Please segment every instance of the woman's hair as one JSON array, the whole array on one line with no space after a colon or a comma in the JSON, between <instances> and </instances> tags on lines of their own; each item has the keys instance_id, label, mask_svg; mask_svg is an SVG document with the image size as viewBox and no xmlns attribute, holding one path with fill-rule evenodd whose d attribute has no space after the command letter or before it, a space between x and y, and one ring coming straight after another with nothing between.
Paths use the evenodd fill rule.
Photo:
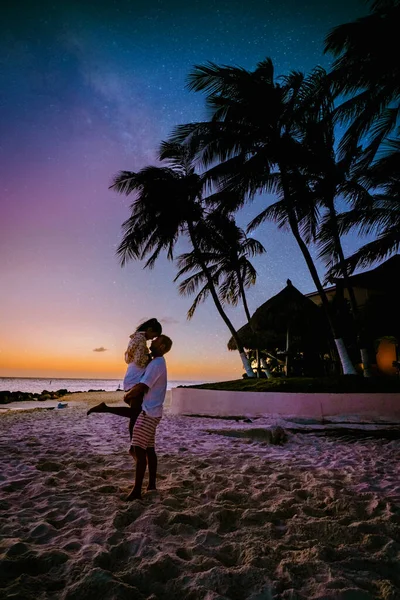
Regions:
<instances>
[{"instance_id":1,"label":"woman's hair","mask_svg":"<svg viewBox=\"0 0 400 600\"><path fill-rule=\"evenodd\" d=\"M162 331L162 327L161 325L156 318L153 318L143 323L138 327L136 331L145 331L150 328L158 335L161 335Z\"/></svg>"}]
</instances>

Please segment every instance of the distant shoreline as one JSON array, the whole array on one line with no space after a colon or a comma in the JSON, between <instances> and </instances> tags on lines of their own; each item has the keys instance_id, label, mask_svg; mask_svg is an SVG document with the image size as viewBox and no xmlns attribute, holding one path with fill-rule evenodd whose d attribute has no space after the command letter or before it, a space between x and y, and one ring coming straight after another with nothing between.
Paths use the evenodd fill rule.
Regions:
<instances>
[{"instance_id":1,"label":"distant shoreline","mask_svg":"<svg viewBox=\"0 0 400 600\"><path fill-rule=\"evenodd\" d=\"M42 401L33 399L29 400L22 400L0 405L0 415L10 411L33 410L42 409L46 410L53 409L57 409L58 403L67 404L67 407L78 407L86 404L88 408L100 402L104 402L114 404L123 404L124 391L96 391L94 392L74 392L56 399L50 399ZM169 408L171 397L171 391L167 390L166 394L165 407Z\"/></svg>"},{"instance_id":2,"label":"distant shoreline","mask_svg":"<svg viewBox=\"0 0 400 600\"><path fill-rule=\"evenodd\" d=\"M23 378L15 377L0 377L0 393L5 392L38 394L42 394L44 390L48 393L53 393L61 390L66 390L70 393L81 392L87 392L90 390L98 391L102 390L109 391L118 391L118 388L123 389L123 377L120 379L104 379L50 378L39 378L27 377ZM169 379L167 386L167 390L182 385L199 385L207 380L205 378L201 380L183 380Z\"/></svg>"}]
</instances>

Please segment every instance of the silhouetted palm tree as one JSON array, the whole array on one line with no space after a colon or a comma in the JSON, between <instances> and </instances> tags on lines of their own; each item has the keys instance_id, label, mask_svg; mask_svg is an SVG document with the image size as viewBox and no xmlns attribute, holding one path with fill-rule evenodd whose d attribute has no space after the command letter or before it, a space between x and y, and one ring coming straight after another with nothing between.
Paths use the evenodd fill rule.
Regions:
<instances>
[{"instance_id":1,"label":"silhouetted palm tree","mask_svg":"<svg viewBox=\"0 0 400 600\"><path fill-rule=\"evenodd\" d=\"M226 303L236 306L241 299L248 322L251 317L247 302L245 290L256 283L257 272L248 258L264 253L265 249L259 241L247 236L243 230L237 226L233 218L216 212L211 212L202 223L203 234L199 236L199 247L219 294L222 305ZM179 290L183 295L192 295L202 286L193 303L188 313L188 318L192 317L199 303L205 300L210 292L207 279L194 251L178 256L178 263L179 271L175 280L191 272L196 271L180 283Z\"/></svg>"},{"instance_id":2,"label":"silhouetted palm tree","mask_svg":"<svg viewBox=\"0 0 400 600\"><path fill-rule=\"evenodd\" d=\"M249 376L254 375L250 367L242 345L234 327L223 309L214 284L213 275L209 270L200 245L200 236L204 214L203 193L204 181L195 171L188 149L179 144L163 143L161 147L160 159L165 161L167 166L161 167L147 167L138 172L121 171L114 178L111 187L120 193L129 195L135 192L136 196L131 206L131 216L123 224L123 238L117 250L122 266L129 260L137 260L148 259L144 267L152 267L162 251L166 251L168 259L172 259L175 245L180 235L187 235L193 247L193 253L206 281L217 310L235 339L245 368Z\"/></svg>"},{"instance_id":3,"label":"silhouetted palm tree","mask_svg":"<svg viewBox=\"0 0 400 600\"><path fill-rule=\"evenodd\" d=\"M356 229L362 235L375 234L377 238L362 247L346 260L349 272L353 272L356 268L370 266L376 262L387 258L399 252L400 246L400 140L386 141L385 147L389 152L372 165L365 173L363 177L364 186L372 190L369 203L362 202L356 203L353 209L341 215L339 219L339 225L342 235ZM338 266L331 269L331 274L338 274Z\"/></svg>"},{"instance_id":4,"label":"silhouetted palm tree","mask_svg":"<svg viewBox=\"0 0 400 600\"><path fill-rule=\"evenodd\" d=\"M337 93L351 96L338 109L338 115L342 121L350 124L341 144L341 149L348 155L354 154L363 137L368 134L364 156L364 165L371 161L383 140L394 131L398 122L400 91L400 67L398 41L400 22L400 0L377 0L371 3L372 13L355 21L341 25L333 29L326 38L325 52L330 52L336 57L331 75Z\"/></svg>"},{"instance_id":5,"label":"silhouetted palm tree","mask_svg":"<svg viewBox=\"0 0 400 600\"><path fill-rule=\"evenodd\" d=\"M189 79L189 87L194 90L208 92L207 104L211 114L210 122L179 126L172 139L184 142L195 152L203 165L210 167L207 178L218 183L222 191L235 194L218 203L223 210L234 211L257 193L274 192L280 200L268 208L252 221L251 227L259 226L267 217L274 219L280 227L288 225L299 246L321 298L341 360L344 374L355 373L331 316L328 301L307 244L315 234L318 221L318 210L304 173L315 156L304 142L304 96L307 92L307 83L301 73L293 73L276 83L271 59L266 59L252 72L236 67L220 67L211 63L195 68Z\"/></svg>"},{"instance_id":6,"label":"silhouetted palm tree","mask_svg":"<svg viewBox=\"0 0 400 600\"><path fill-rule=\"evenodd\" d=\"M352 328L357 336L365 376L370 376L368 355L360 326L360 317L354 291L350 283L347 266L341 241L336 204L338 198L346 200L352 206L370 202L370 194L357 175L357 156L337 160L334 119L333 115L335 98L331 81L323 69L317 68L305 81L305 93L302 100L304 108L302 128L304 132L304 142L310 150L310 162L304 172L315 205L321 209L322 215L316 238L320 250L319 255L329 269L334 265L338 265L344 288L348 291L350 307L354 322Z\"/></svg>"}]
</instances>

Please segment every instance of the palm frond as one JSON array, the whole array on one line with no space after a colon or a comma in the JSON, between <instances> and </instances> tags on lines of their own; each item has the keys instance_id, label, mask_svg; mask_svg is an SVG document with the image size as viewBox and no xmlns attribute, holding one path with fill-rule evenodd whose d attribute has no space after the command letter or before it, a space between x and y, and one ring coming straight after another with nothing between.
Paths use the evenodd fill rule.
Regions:
<instances>
[{"instance_id":1,"label":"palm frond","mask_svg":"<svg viewBox=\"0 0 400 600\"><path fill-rule=\"evenodd\" d=\"M251 286L255 285L257 278L257 272L253 265L248 261L247 261L243 268L241 270L241 275L243 283L244 288L246 289L250 287Z\"/></svg>"},{"instance_id":2,"label":"palm frond","mask_svg":"<svg viewBox=\"0 0 400 600\"><path fill-rule=\"evenodd\" d=\"M255 239L251 237L250 237L248 238L247 238L243 246L243 248L247 256L251 256L252 257L260 255L266 253L266 250L262 243Z\"/></svg>"},{"instance_id":3,"label":"palm frond","mask_svg":"<svg viewBox=\"0 0 400 600\"><path fill-rule=\"evenodd\" d=\"M249 77L249 72L242 68L224 65L220 66L212 62L208 62L203 65L196 65L193 70L189 75L187 81L187 86L190 91L204 91L210 94L234 95L236 90L236 83L238 79Z\"/></svg>"},{"instance_id":4,"label":"palm frond","mask_svg":"<svg viewBox=\"0 0 400 600\"><path fill-rule=\"evenodd\" d=\"M240 298L240 293L238 283L237 274L234 272L229 272L226 276L223 282L220 286L219 291L219 296L222 302L229 304L236 307Z\"/></svg>"},{"instance_id":5,"label":"palm frond","mask_svg":"<svg viewBox=\"0 0 400 600\"><path fill-rule=\"evenodd\" d=\"M210 292L208 285L207 283L200 291L196 297L193 303L189 309L187 315L187 319L190 320L192 319L199 304L205 301L207 298Z\"/></svg>"},{"instance_id":6,"label":"palm frond","mask_svg":"<svg viewBox=\"0 0 400 600\"><path fill-rule=\"evenodd\" d=\"M188 296L193 295L202 284L204 285L204 281L206 278L204 272L200 271L192 275L181 282L180 283L178 288L180 295ZM180 277L182 272L173 280L176 281L179 275ZM207 286L207 280L206 283Z\"/></svg>"},{"instance_id":7,"label":"palm frond","mask_svg":"<svg viewBox=\"0 0 400 600\"><path fill-rule=\"evenodd\" d=\"M346 264L351 274L357 268L362 268L371 266L375 263L398 253L400 246L400 239L399 230L397 227L387 231L375 240L365 245L350 257L346 259ZM340 273L338 265L330 271L329 276L332 277Z\"/></svg>"},{"instance_id":8,"label":"palm frond","mask_svg":"<svg viewBox=\"0 0 400 600\"><path fill-rule=\"evenodd\" d=\"M318 258L322 260L328 270L335 264L339 262L340 258L337 249L336 228L338 223L334 223L329 213L326 213L322 221L318 234L317 240L319 253Z\"/></svg>"},{"instance_id":9,"label":"palm frond","mask_svg":"<svg viewBox=\"0 0 400 600\"><path fill-rule=\"evenodd\" d=\"M136 190L137 180L137 173L129 171L120 171L112 178L112 183L109 187L109 189L114 189L118 193L129 195L132 191Z\"/></svg>"},{"instance_id":10,"label":"palm frond","mask_svg":"<svg viewBox=\"0 0 400 600\"><path fill-rule=\"evenodd\" d=\"M260 226L263 222L267 221L271 221L277 223L278 228L282 228L287 227L288 221L287 210L283 200L279 200L266 208L249 223L247 227L247 231L250 232Z\"/></svg>"}]
</instances>

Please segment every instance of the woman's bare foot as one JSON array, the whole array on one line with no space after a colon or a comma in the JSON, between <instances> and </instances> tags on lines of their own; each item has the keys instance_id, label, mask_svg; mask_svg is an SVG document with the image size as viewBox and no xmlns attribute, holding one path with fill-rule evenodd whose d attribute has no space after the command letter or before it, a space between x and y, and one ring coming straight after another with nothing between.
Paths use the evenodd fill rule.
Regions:
<instances>
[{"instance_id":1,"label":"woman's bare foot","mask_svg":"<svg viewBox=\"0 0 400 600\"><path fill-rule=\"evenodd\" d=\"M105 403L103 402L99 403L101 404L96 405L88 410L87 412L87 416L88 415L92 413L99 413L106 412L107 407Z\"/></svg>"}]
</instances>

